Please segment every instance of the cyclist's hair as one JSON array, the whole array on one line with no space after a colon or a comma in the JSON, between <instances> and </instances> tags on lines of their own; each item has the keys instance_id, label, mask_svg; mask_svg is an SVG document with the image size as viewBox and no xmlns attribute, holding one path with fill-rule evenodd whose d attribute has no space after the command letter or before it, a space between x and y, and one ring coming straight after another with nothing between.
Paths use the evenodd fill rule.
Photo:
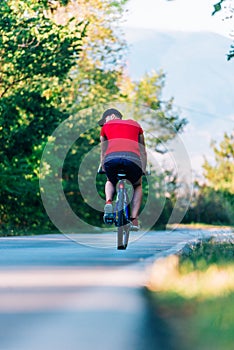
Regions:
<instances>
[{"instance_id":1,"label":"cyclist's hair","mask_svg":"<svg viewBox=\"0 0 234 350\"><path fill-rule=\"evenodd\" d=\"M110 115L114 114L115 116L121 119L122 119L123 116L122 115L117 109L111 108L109 109L108 109L103 113L102 117L103 119Z\"/></svg>"},{"instance_id":2,"label":"cyclist's hair","mask_svg":"<svg viewBox=\"0 0 234 350\"><path fill-rule=\"evenodd\" d=\"M103 113L102 117L99 121L98 124L102 126L105 122L106 117L113 114L118 118L121 119L124 117L122 115L117 109L111 108L109 109L108 109Z\"/></svg>"}]
</instances>

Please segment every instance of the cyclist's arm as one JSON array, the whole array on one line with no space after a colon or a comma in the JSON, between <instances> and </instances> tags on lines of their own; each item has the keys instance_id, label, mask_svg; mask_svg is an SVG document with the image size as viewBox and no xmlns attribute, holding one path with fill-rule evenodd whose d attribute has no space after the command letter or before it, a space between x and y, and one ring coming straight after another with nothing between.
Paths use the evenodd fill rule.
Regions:
<instances>
[{"instance_id":1,"label":"cyclist's arm","mask_svg":"<svg viewBox=\"0 0 234 350\"><path fill-rule=\"evenodd\" d=\"M100 160L103 171L104 169L104 159L107 148L107 142L108 144L106 137L104 136L100 136L101 146L101 155Z\"/></svg>"},{"instance_id":2,"label":"cyclist's arm","mask_svg":"<svg viewBox=\"0 0 234 350\"><path fill-rule=\"evenodd\" d=\"M146 151L144 135L142 134L140 134L138 139L139 141L140 146L140 150L142 165L142 169L145 174L146 171L147 159L147 155Z\"/></svg>"}]
</instances>

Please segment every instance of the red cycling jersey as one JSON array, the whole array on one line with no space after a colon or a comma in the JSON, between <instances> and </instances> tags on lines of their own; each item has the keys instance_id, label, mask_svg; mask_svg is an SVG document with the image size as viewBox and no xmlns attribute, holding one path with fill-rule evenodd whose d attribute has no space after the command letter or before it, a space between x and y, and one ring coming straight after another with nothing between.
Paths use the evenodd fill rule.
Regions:
<instances>
[{"instance_id":1,"label":"red cycling jersey","mask_svg":"<svg viewBox=\"0 0 234 350\"><path fill-rule=\"evenodd\" d=\"M115 119L109 121L105 123L101 130L101 135L107 139L108 143L107 149L105 153L106 155L111 153L118 152L132 152L140 156L139 139L139 134L143 134L143 130L137 122L133 120L127 120Z\"/></svg>"}]
</instances>

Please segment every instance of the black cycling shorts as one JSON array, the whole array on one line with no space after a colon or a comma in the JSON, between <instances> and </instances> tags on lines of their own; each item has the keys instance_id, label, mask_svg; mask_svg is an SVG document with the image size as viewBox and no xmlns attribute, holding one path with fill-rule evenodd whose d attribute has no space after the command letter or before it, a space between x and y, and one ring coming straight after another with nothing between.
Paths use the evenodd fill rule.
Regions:
<instances>
[{"instance_id":1,"label":"black cycling shorts","mask_svg":"<svg viewBox=\"0 0 234 350\"><path fill-rule=\"evenodd\" d=\"M117 152L109 154L105 157L104 164L105 170L108 180L110 180L115 187L118 181L117 175L121 169L125 174L126 172L126 177L133 185L141 178L142 174L142 166L140 158L135 154L130 152Z\"/></svg>"}]
</instances>

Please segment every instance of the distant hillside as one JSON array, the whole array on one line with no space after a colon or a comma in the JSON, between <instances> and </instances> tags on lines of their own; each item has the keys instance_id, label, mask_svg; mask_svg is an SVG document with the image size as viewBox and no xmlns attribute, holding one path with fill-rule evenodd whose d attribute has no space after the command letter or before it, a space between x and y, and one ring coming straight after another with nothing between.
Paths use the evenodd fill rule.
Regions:
<instances>
[{"instance_id":1,"label":"distant hillside","mask_svg":"<svg viewBox=\"0 0 234 350\"><path fill-rule=\"evenodd\" d=\"M128 57L128 67L130 75L135 79L139 78L146 72L162 69L167 74L165 92L165 97L175 96L175 102L184 106L196 109L219 116L234 114L234 61L226 61L226 55L230 46L230 40L220 35L207 32L160 32L155 30L132 28L126 28L126 33L127 39L130 45L130 51ZM203 117L199 116L198 121Z\"/></svg>"},{"instance_id":2,"label":"distant hillside","mask_svg":"<svg viewBox=\"0 0 234 350\"><path fill-rule=\"evenodd\" d=\"M187 119L189 123L184 132L181 136L191 159L193 169L197 172L201 174L201 166L204 160L204 154L211 162L213 159L210 147L210 142L213 138L218 141L222 139L224 132L230 132L234 127L234 60L226 61L226 54L229 50L231 42L229 39L217 34L206 32L162 32L148 29L130 28L125 28L126 36L130 47L127 66L130 76L134 79L139 79L145 72L158 71L161 69L166 73L166 84L163 98L175 97L175 105L179 106L181 111L181 115Z\"/></svg>"}]
</instances>

